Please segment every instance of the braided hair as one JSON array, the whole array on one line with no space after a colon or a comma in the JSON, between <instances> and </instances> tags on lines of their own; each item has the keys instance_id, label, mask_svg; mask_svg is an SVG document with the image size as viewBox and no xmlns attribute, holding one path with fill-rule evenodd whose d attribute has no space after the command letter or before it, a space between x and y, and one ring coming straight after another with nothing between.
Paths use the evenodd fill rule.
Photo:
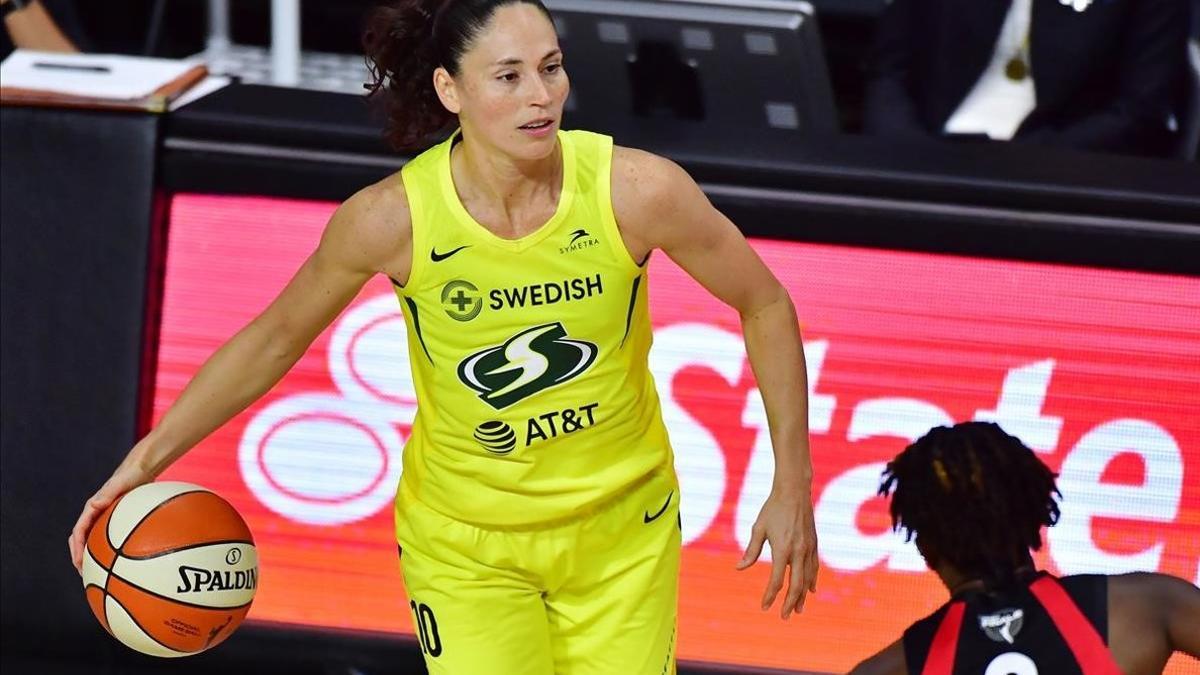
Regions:
<instances>
[{"instance_id":1,"label":"braided hair","mask_svg":"<svg viewBox=\"0 0 1200 675\"><path fill-rule=\"evenodd\" d=\"M916 537L919 549L931 565L946 561L964 574L980 577L989 587L1002 587L1014 583L1016 570L1028 562L1030 549L1037 550L1042 546L1041 527L1056 524L1060 513L1055 495L1062 497L1055 484L1056 476L1026 445L994 423L968 422L949 427L936 427L908 447L887 464L878 494L891 497L890 511L894 530L905 529L907 542Z\"/></svg>"},{"instance_id":2,"label":"braided hair","mask_svg":"<svg viewBox=\"0 0 1200 675\"><path fill-rule=\"evenodd\" d=\"M458 76L463 57L500 7L521 3L534 5L550 20L550 12L540 0L400 0L393 3L377 7L368 15L362 34L362 43L371 81L365 84L369 100L382 103L387 118L384 135L393 148L400 150L423 149L453 129L457 117L443 107L433 84L433 71L441 65L452 76Z\"/></svg>"}]
</instances>

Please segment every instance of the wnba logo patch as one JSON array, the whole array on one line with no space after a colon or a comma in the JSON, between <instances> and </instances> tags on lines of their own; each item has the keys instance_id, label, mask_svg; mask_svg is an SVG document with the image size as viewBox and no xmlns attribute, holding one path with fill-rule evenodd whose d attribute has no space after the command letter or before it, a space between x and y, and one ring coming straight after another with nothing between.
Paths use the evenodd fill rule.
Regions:
<instances>
[{"instance_id":1,"label":"wnba logo patch","mask_svg":"<svg viewBox=\"0 0 1200 675\"><path fill-rule=\"evenodd\" d=\"M516 445L516 435L511 426L504 422L496 420L490 420L484 422L477 427L474 433L474 438L487 450L495 454L504 455L512 451Z\"/></svg>"},{"instance_id":2,"label":"wnba logo patch","mask_svg":"<svg viewBox=\"0 0 1200 675\"><path fill-rule=\"evenodd\" d=\"M990 639L996 642L1006 642L1012 645L1023 626L1023 620L1024 614L1022 609L1008 609L987 615L978 616L980 627Z\"/></svg>"}]
</instances>

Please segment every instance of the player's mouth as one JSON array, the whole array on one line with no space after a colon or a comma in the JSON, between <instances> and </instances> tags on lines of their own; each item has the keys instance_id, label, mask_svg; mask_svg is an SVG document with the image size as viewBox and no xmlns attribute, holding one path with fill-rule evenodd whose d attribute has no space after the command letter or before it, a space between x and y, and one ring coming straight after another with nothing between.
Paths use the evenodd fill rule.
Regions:
<instances>
[{"instance_id":1,"label":"player's mouth","mask_svg":"<svg viewBox=\"0 0 1200 675\"><path fill-rule=\"evenodd\" d=\"M556 122L551 118L541 118L522 125L518 128L523 132L534 137L542 137L547 135L553 131Z\"/></svg>"}]
</instances>

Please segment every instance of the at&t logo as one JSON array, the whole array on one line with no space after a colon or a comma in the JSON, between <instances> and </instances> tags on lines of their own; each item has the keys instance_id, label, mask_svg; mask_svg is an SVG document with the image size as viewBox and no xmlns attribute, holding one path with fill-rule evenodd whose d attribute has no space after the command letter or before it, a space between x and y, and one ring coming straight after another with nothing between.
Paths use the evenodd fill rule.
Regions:
<instances>
[{"instance_id":1,"label":"at&t logo","mask_svg":"<svg viewBox=\"0 0 1200 675\"><path fill-rule=\"evenodd\" d=\"M497 420L489 420L479 425L474 432L474 438L488 451L498 455L504 455L510 453L516 446L516 435L511 426L504 422Z\"/></svg>"}]
</instances>

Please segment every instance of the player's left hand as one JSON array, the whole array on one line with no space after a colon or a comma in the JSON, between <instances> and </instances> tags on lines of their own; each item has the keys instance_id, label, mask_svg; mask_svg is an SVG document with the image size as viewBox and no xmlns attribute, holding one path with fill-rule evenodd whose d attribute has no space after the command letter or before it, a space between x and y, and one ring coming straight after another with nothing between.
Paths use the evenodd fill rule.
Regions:
<instances>
[{"instance_id":1,"label":"player's left hand","mask_svg":"<svg viewBox=\"0 0 1200 675\"><path fill-rule=\"evenodd\" d=\"M815 592L819 563L817 551L817 540L811 495L809 490L795 490L784 492L773 490L764 504L752 529L750 541L737 569L741 570L749 568L759 559L764 543L769 541L772 560L772 572L762 600L762 610L772 607L787 578L788 589L781 608L781 618L786 619L793 613L802 611L808 591Z\"/></svg>"}]
</instances>

